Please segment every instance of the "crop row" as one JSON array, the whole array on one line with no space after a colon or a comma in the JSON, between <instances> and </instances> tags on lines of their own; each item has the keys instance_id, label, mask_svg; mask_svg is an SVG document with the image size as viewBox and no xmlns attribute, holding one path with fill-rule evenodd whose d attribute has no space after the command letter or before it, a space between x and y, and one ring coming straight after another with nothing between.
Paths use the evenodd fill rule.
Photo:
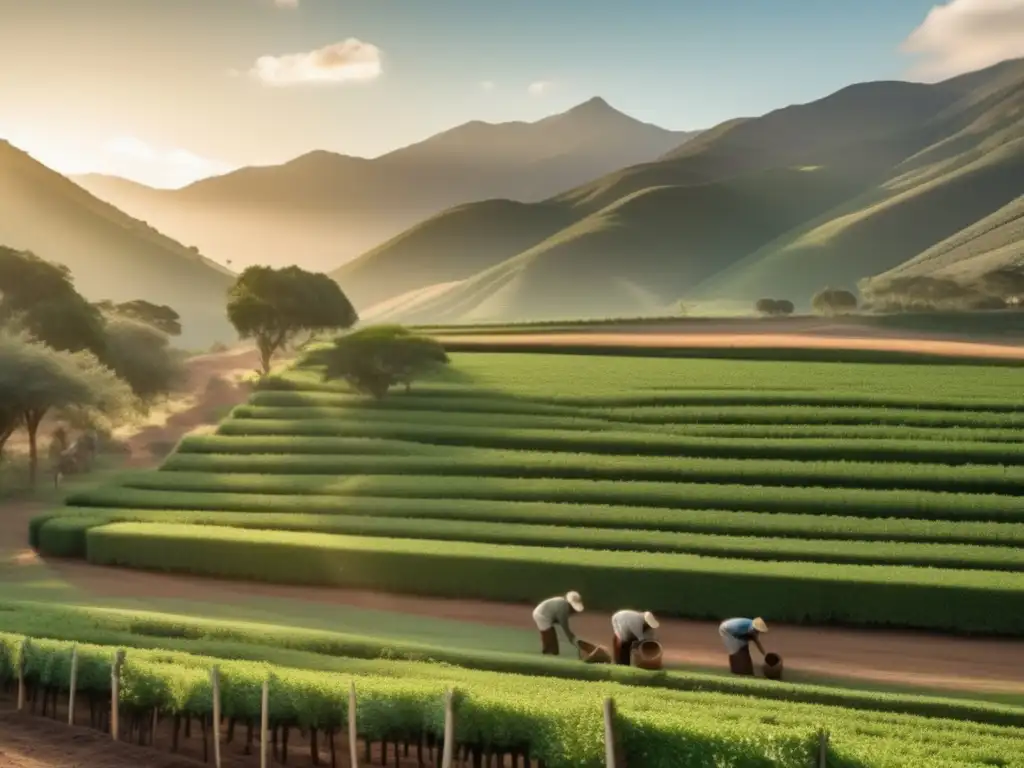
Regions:
<instances>
[{"instance_id":1,"label":"crop row","mask_svg":"<svg viewBox=\"0 0 1024 768\"><path fill-rule=\"evenodd\" d=\"M781 621L891 626L959 632L1016 635L1024 634L1024 574L1008 572L741 560L681 554L618 552L574 548L536 547L255 530L210 526L149 523L117 523L89 529L85 537L89 562L256 581L375 589L402 593L526 603L538 594L575 588L590 594L593 607L604 610L635 603L666 614L698 618L744 615L754 610Z\"/></svg>"},{"instance_id":2,"label":"crop row","mask_svg":"<svg viewBox=\"0 0 1024 768\"><path fill-rule=\"evenodd\" d=\"M451 423L444 416L432 415L434 422L381 420L373 412L354 409L340 418L323 416L281 419L282 411L299 410L274 408L243 411L249 414L222 423L219 434L185 439L182 450L231 453L236 445L246 452L274 452L331 453L337 444L347 454L346 443L317 442L331 438L385 440L439 446L622 455L722 458L772 458L817 461L829 459L871 461L893 460L907 463L984 464L1024 465L1024 443L1009 443L826 438L776 439L672 434L621 430L593 431L570 429L496 427L483 422L475 426ZM247 446L274 446L277 450L258 451ZM235 442L218 442L216 438L235 437ZM263 442L273 437L294 439ZM211 450L220 445L226 450Z\"/></svg>"},{"instance_id":3,"label":"crop row","mask_svg":"<svg viewBox=\"0 0 1024 768\"><path fill-rule=\"evenodd\" d=\"M293 520L312 524L323 516L426 517L439 520L574 526L591 529L630 530L822 539L841 541L906 542L993 545L1013 547L1024 547L1024 523L960 522L909 519L849 517L808 513L758 512L711 509L693 509L444 498L332 496L308 494L297 496L244 493L215 493L106 487L73 494L67 502L73 507L105 518L111 514L132 516L151 513L156 521L163 515L186 515L173 521L192 522L191 514L203 519L219 512L237 517L244 516L273 528L275 521ZM293 526L281 521L281 529Z\"/></svg>"},{"instance_id":4,"label":"crop row","mask_svg":"<svg viewBox=\"0 0 1024 768\"><path fill-rule=\"evenodd\" d=\"M649 531L430 519L426 517L396 517L361 515L279 515L255 513L146 511L142 510L88 510L66 513L47 523L39 538L39 550L45 555L86 557L85 536L88 529L113 522L165 522L256 529L435 540L642 552L673 552L755 560L861 564L908 565L958 569L1024 571L1024 548L1012 546L980 546L974 545L772 538Z\"/></svg>"},{"instance_id":5,"label":"crop row","mask_svg":"<svg viewBox=\"0 0 1024 768\"><path fill-rule=\"evenodd\" d=\"M1024 496L943 493L915 490L873 490L779 487L752 485L717 485L701 483L618 482L609 480L524 479L464 476L440 477L429 475L366 475L343 477L332 475L272 475L157 471L136 473L121 480L122 487L150 490L220 493L418 498L556 502L585 504L660 507L679 510L686 508L838 515L853 517L882 517L1009 522L1024 522Z\"/></svg>"},{"instance_id":6,"label":"crop row","mask_svg":"<svg viewBox=\"0 0 1024 768\"><path fill-rule=\"evenodd\" d=\"M967 466L927 465L891 462L819 462L763 459L674 458L666 457L606 456L572 453L505 451L482 449L458 449L427 455L282 454L240 455L179 453L168 458L162 466L163 471L232 474L241 473L292 476L335 475L420 475L456 477L633 481L667 483L734 484L789 487L821 487L851 489L897 489L990 494L1022 494L1024 490L1024 466Z\"/></svg>"},{"instance_id":7,"label":"crop row","mask_svg":"<svg viewBox=\"0 0 1024 768\"><path fill-rule=\"evenodd\" d=\"M169 652L131 650L124 659L120 702L128 712L209 719L212 699L209 669L216 663L220 672L222 716L244 722L258 721L262 683L269 680L269 720L275 729L296 727L331 732L341 730L348 717L348 687L354 681L357 693L356 718L358 735L370 741L418 743L442 737L445 691L457 688L456 741L488 753L527 753L554 768L589 768L603 765L604 745L600 699L612 695L618 705L617 729L626 760L646 768L678 765L681 754L693 765L712 766L804 768L811 763L820 728L830 731L829 766L877 768L930 764L943 768L984 763L1017 766L1018 729L859 711L853 727L849 710L761 701L755 703L717 694L638 690L610 684L589 684L393 663L391 675L332 674ZM28 683L45 689L66 691L70 682L71 645L61 641L31 640L23 659ZM109 696L113 647L79 646L77 679L81 693L97 698ZM0 636L0 674L9 681L21 657L23 637L15 635ZM431 675L416 675L416 667L429 667Z\"/></svg>"},{"instance_id":8,"label":"crop row","mask_svg":"<svg viewBox=\"0 0 1024 768\"><path fill-rule=\"evenodd\" d=\"M1024 707L954 698L876 692L811 684L782 682L693 671L666 670L654 676L636 668L613 665L583 665L570 658L442 646L287 626L116 609L27 602L0 603L0 631L110 646L178 651L204 656L266 662L289 667L333 672L430 677L460 674L454 668L593 682L609 682L646 688L739 695L746 698L834 706L868 711L953 719L971 723L1024 727ZM445 665L440 669L432 663L400 664L396 668L395 661L439 662Z\"/></svg>"}]
</instances>

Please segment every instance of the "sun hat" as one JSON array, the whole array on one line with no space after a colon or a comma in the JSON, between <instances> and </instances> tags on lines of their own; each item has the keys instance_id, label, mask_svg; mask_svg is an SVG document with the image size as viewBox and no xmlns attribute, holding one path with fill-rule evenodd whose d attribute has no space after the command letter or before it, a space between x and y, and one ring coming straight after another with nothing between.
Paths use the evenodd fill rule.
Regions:
<instances>
[{"instance_id":1,"label":"sun hat","mask_svg":"<svg viewBox=\"0 0 1024 768\"><path fill-rule=\"evenodd\" d=\"M650 627L655 629L660 626L658 621L652 613L648 611L644 613L644 622Z\"/></svg>"},{"instance_id":2,"label":"sun hat","mask_svg":"<svg viewBox=\"0 0 1024 768\"><path fill-rule=\"evenodd\" d=\"M566 594L566 599L572 608L577 612L581 612L585 609L580 594L575 591L571 591Z\"/></svg>"},{"instance_id":3,"label":"sun hat","mask_svg":"<svg viewBox=\"0 0 1024 768\"><path fill-rule=\"evenodd\" d=\"M769 631L766 624L762 618L758 617L753 620L753 625L754 629L761 633L766 633Z\"/></svg>"}]
</instances>

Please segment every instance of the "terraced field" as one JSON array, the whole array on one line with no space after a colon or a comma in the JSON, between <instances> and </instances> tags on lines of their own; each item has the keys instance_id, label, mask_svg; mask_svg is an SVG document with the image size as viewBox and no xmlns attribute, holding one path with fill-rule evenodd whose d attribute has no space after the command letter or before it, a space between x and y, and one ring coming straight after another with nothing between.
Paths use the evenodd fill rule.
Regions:
<instances>
[{"instance_id":1,"label":"terraced field","mask_svg":"<svg viewBox=\"0 0 1024 768\"><path fill-rule=\"evenodd\" d=\"M303 365L271 379L211 435L188 437L158 471L130 475L118 484L72 496L67 507L34 525L33 537L43 552L84 557L92 562L254 580L383 589L414 594L529 602L564 588L578 588L596 610L641 604L665 615L712 619L753 613L784 622L898 627L1017 636L1024 633L1024 395L1020 368L976 365L933 366L480 353L456 355L445 377L375 403L349 393L343 384L323 382L313 365Z\"/></svg>"}]
</instances>

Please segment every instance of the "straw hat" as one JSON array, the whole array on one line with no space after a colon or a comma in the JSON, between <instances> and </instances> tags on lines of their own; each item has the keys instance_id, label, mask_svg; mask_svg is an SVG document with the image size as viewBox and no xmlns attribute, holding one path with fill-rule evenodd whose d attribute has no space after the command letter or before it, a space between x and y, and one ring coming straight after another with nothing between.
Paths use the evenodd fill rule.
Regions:
<instances>
[{"instance_id":1,"label":"straw hat","mask_svg":"<svg viewBox=\"0 0 1024 768\"><path fill-rule=\"evenodd\" d=\"M580 594L575 591L571 591L566 594L566 599L572 608L577 612L581 612L585 609Z\"/></svg>"},{"instance_id":2,"label":"straw hat","mask_svg":"<svg viewBox=\"0 0 1024 768\"><path fill-rule=\"evenodd\" d=\"M645 624L654 629L658 628L660 626L658 621L652 613L648 611L644 613L644 620Z\"/></svg>"},{"instance_id":3,"label":"straw hat","mask_svg":"<svg viewBox=\"0 0 1024 768\"><path fill-rule=\"evenodd\" d=\"M756 630L760 633L766 633L769 631L766 624L762 618L759 617L754 619L752 623L755 630Z\"/></svg>"}]
</instances>

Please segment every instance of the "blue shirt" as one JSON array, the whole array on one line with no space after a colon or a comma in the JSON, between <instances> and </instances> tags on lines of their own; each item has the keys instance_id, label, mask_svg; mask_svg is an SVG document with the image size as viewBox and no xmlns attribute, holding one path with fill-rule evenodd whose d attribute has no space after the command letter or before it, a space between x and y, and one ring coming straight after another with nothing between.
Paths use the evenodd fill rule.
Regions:
<instances>
[{"instance_id":1,"label":"blue shirt","mask_svg":"<svg viewBox=\"0 0 1024 768\"><path fill-rule=\"evenodd\" d=\"M746 618L735 618L723 622L722 627L727 634L739 639L745 639L754 633L753 620Z\"/></svg>"}]
</instances>

